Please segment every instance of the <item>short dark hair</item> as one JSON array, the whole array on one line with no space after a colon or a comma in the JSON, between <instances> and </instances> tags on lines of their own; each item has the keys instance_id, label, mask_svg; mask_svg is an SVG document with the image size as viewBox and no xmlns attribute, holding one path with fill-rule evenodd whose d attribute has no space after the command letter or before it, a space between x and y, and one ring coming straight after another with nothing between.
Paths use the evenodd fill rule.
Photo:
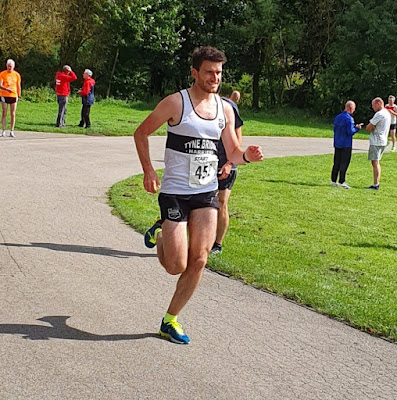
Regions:
<instances>
[{"instance_id":1,"label":"short dark hair","mask_svg":"<svg viewBox=\"0 0 397 400\"><path fill-rule=\"evenodd\" d=\"M203 46L205 47L196 48L193 53L192 58L192 67L198 71L203 61L222 62L223 65L227 60L225 53L213 47L209 46Z\"/></svg>"}]
</instances>

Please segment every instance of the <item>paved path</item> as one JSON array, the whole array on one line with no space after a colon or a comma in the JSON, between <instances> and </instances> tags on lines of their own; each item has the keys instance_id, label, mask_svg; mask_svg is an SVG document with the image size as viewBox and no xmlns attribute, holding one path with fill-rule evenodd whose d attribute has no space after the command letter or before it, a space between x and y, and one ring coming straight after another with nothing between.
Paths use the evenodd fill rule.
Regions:
<instances>
[{"instance_id":1,"label":"paved path","mask_svg":"<svg viewBox=\"0 0 397 400\"><path fill-rule=\"evenodd\" d=\"M397 346L354 329L273 295L256 290L237 281L206 271L201 285L181 317L192 342L190 346L178 346L158 338L156 334L174 288L177 277L168 276L160 266L154 252L145 248L141 236L112 214L105 194L112 184L141 171L131 138L95 137L18 132L18 139L0 138L0 305L0 399L107 399L205 399L328 400L397 399ZM332 141L325 139L255 138L264 145L266 156L332 153ZM151 143L155 167L162 167L163 138L153 137ZM356 141L355 147L358 151L367 149L367 143Z\"/></svg>"}]
</instances>

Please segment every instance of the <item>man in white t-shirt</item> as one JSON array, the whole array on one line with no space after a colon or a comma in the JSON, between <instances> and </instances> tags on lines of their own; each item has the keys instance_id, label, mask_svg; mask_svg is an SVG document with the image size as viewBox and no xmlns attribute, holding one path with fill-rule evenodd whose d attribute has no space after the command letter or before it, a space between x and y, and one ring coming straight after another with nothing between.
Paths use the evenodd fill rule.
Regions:
<instances>
[{"instance_id":1,"label":"man in white t-shirt","mask_svg":"<svg viewBox=\"0 0 397 400\"><path fill-rule=\"evenodd\" d=\"M391 123L391 116L388 110L385 109L383 100L379 97L372 99L372 107L375 112L375 114L365 129L370 132L370 145L368 155L368 160L372 162L374 182L373 185L369 186L368 189L379 190L379 184L381 172L380 160L387 145L388 139L388 135Z\"/></svg>"},{"instance_id":2,"label":"man in white t-shirt","mask_svg":"<svg viewBox=\"0 0 397 400\"><path fill-rule=\"evenodd\" d=\"M395 96L391 95L389 95L388 99L388 103L385 107L389 112L391 115L391 123L389 132L392 142L392 144L391 151L394 152L396 148L396 130L397 110L397 106L395 103Z\"/></svg>"}]
</instances>

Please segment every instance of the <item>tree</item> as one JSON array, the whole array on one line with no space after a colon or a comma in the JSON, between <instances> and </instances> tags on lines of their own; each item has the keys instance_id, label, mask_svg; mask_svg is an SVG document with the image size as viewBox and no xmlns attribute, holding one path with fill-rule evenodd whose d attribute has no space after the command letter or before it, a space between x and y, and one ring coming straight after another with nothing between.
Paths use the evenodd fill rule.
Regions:
<instances>
[{"instance_id":1,"label":"tree","mask_svg":"<svg viewBox=\"0 0 397 400\"><path fill-rule=\"evenodd\" d=\"M373 0L369 0L364 3L357 0L346 4L346 11L337 18L338 26L335 39L328 52L328 67L320 73L317 93L324 106L326 114L333 114L340 110L346 100L353 99L358 105L356 112L357 118L367 119L372 114L370 104L373 97L380 96L386 98L389 94L397 92L397 70L396 63L397 43L395 39L397 32L396 18L397 14L397 4L389 0L379 3Z\"/></svg>"},{"instance_id":2,"label":"tree","mask_svg":"<svg viewBox=\"0 0 397 400\"><path fill-rule=\"evenodd\" d=\"M0 54L9 57L19 58L24 56L34 49L38 52L45 54L53 52L54 46L63 32L60 28L59 19L65 7L65 3L60 0L52 0L51 2L44 0L0 0Z\"/></svg>"},{"instance_id":3,"label":"tree","mask_svg":"<svg viewBox=\"0 0 397 400\"><path fill-rule=\"evenodd\" d=\"M292 102L303 107L307 106L312 93L317 74L321 68L327 68L327 61L326 57L329 47L333 42L337 25L337 17L343 9L343 0L307 0L303 1L289 0L280 0L280 12L279 16L280 36L280 40L282 37L282 50L284 54L283 67L287 77L290 73L298 74L301 81L299 85L292 87L294 93L290 100Z\"/></svg>"},{"instance_id":4,"label":"tree","mask_svg":"<svg viewBox=\"0 0 397 400\"><path fill-rule=\"evenodd\" d=\"M104 4L105 0L69 0L65 3L67 4L67 9L63 17L63 31L60 44L59 57L59 64L62 65L67 64L76 65L79 51L85 43L95 35L97 21L96 14Z\"/></svg>"}]
</instances>

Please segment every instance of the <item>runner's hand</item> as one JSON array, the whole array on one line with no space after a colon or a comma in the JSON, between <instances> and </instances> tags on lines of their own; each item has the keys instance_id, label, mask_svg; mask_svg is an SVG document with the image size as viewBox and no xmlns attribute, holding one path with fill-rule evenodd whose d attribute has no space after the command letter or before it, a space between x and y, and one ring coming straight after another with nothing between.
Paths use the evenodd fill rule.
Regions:
<instances>
[{"instance_id":1,"label":"runner's hand","mask_svg":"<svg viewBox=\"0 0 397 400\"><path fill-rule=\"evenodd\" d=\"M154 170L153 171L147 172L144 175L144 180L143 182L145 190L150 193L155 193L159 190L160 186L160 182L158 176Z\"/></svg>"},{"instance_id":2,"label":"runner's hand","mask_svg":"<svg viewBox=\"0 0 397 400\"><path fill-rule=\"evenodd\" d=\"M218 179L220 180L224 179L228 177L231 171L232 165L231 163L227 162L222 166L222 167L219 174L218 175Z\"/></svg>"},{"instance_id":3,"label":"runner's hand","mask_svg":"<svg viewBox=\"0 0 397 400\"><path fill-rule=\"evenodd\" d=\"M262 147L257 145L253 145L246 148L245 155L246 159L250 162L258 162L263 160L263 158Z\"/></svg>"}]
</instances>

